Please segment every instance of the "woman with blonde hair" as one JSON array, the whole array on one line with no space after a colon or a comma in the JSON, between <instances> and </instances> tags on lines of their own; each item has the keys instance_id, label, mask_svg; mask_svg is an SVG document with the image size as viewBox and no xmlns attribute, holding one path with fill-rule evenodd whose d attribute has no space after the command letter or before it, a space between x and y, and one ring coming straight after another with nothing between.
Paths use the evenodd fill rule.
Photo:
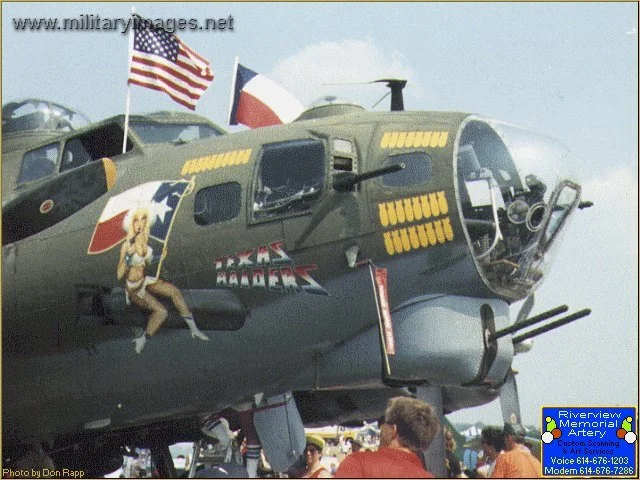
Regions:
<instances>
[{"instance_id":1,"label":"woman with blonde hair","mask_svg":"<svg viewBox=\"0 0 640 480\"><path fill-rule=\"evenodd\" d=\"M187 305L179 289L171 283L156 277L146 276L145 267L156 260L162 260L167 254L165 247L159 256L155 257L152 248L149 244L150 229L156 217L150 218L149 209L143 207L129 211L123 222L123 227L126 232L126 237L122 245L117 270L117 278L125 281L125 288L128 302L131 302L150 313L145 332L134 340L136 353L140 353L144 347L146 341L152 337L166 320L168 314L167 310L155 296L161 296L170 298L190 330L192 338L203 340L210 340L207 336L199 330Z\"/></svg>"}]
</instances>

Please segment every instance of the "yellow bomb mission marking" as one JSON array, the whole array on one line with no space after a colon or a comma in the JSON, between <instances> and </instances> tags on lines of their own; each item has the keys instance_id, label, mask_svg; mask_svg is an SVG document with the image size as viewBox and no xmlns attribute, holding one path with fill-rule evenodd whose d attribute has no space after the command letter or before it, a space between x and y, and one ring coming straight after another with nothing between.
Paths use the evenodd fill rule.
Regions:
<instances>
[{"instance_id":1,"label":"yellow bomb mission marking","mask_svg":"<svg viewBox=\"0 0 640 480\"><path fill-rule=\"evenodd\" d=\"M385 132L380 143L380 147L384 149L401 148L420 148L418 147L442 148L446 146L449 132L441 131L414 131L410 132Z\"/></svg>"},{"instance_id":2,"label":"yellow bomb mission marking","mask_svg":"<svg viewBox=\"0 0 640 480\"><path fill-rule=\"evenodd\" d=\"M440 191L378 204L380 224L385 228L425 220L434 219L432 221L386 231L383 235L386 250L389 255L398 254L421 248L425 248L453 240L454 236L449 217L435 218L448 214L448 204L444 190Z\"/></svg>"},{"instance_id":3,"label":"yellow bomb mission marking","mask_svg":"<svg viewBox=\"0 0 640 480\"><path fill-rule=\"evenodd\" d=\"M453 231L451 226L449 216L432 222L384 232L384 241L386 250L389 255L404 253L413 250L439 244L443 244L447 241L453 240Z\"/></svg>"},{"instance_id":4,"label":"yellow bomb mission marking","mask_svg":"<svg viewBox=\"0 0 640 480\"><path fill-rule=\"evenodd\" d=\"M407 222L412 222L448 214L448 205L444 191L417 196L378 204L380 224L384 227L393 226Z\"/></svg>"},{"instance_id":5,"label":"yellow bomb mission marking","mask_svg":"<svg viewBox=\"0 0 640 480\"><path fill-rule=\"evenodd\" d=\"M201 157L195 159L187 160L182 167L181 175L195 174L200 172L222 168L247 164L251 156L252 150L250 149L246 149L242 150L237 150Z\"/></svg>"}]
</instances>

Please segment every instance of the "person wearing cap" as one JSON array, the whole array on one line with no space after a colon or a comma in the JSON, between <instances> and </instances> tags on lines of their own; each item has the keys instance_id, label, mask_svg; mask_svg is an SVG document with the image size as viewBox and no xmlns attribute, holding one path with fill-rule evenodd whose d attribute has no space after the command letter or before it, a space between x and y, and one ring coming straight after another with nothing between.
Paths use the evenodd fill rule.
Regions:
<instances>
[{"instance_id":1,"label":"person wearing cap","mask_svg":"<svg viewBox=\"0 0 640 480\"><path fill-rule=\"evenodd\" d=\"M331 478L331 474L320 462L320 461L325 444L324 440L320 437L310 434L306 434L306 447L304 451L304 454L306 462L306 469L301 478Z\"/></svg>"},{"instance_id":2,"label":"person wearing cap","mask_svg":"<svg viewBox=\"0 0 640 480\"><path fill-rule=\"evenodd\" d=\"M531 454L530 450L523 445L525 432L522 426L515 424L506 423L503 428L504 442L504 452L497 457L491 478L540 478L542 471L541 463Z\"/></svg>"},{"instance_id":3,"label":"person wearing cap","mask_svg":"<svg viewBox=\"0 0 640 480\"><path fill-rule=\"evenodd\" d=\"M376 451L363 451L351 454L344 459L336 471L335 478L434 478L432 474L425 469L420 455L422 451L427 449L440 429L440 424L436 413L432 406L418 399L406 397L395 397L389 401L385 414L384 422L380 426L380 448Z\"/></svg>"}]
</instances>

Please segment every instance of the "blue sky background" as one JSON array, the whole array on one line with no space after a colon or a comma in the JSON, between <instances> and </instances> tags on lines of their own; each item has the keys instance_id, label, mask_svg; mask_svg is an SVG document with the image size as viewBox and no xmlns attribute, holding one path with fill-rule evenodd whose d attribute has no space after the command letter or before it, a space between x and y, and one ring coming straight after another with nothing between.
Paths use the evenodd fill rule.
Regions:
<instances>
[{"instance_id":1,"label":"blue sky background","mask_svg":"<svg viewBox=\"0 0 640 480\"><path fill-rule=\"evenodd\" d=\"M539 424L542 405L638 405L638 7L637 3L172 3L2 3L2 101L38 96L78 108L95 121L124 112L127 70L127 36L117 32L21 32L13 29L13 17L76 18L83 14L127 18L133 5L142 16L153 18L234 18L234 31L217 32L189 31L177 32L182 40L211 61L216 79L199 102L197 111L225 127L234 59L282 84L305 105L328 93L371 107L386 91L381 85L330 86L326 83L364 82L391 75L409 79L404 106L411 110L445 110L466 111L520 124L558 139L573 151L573 159L563 166L538 165L541 171L559 168L581 181L584 198L594 202L593 208L577 212L566 234L550 276L536 294L535 314L566 303L572 311L589 307L593 315L535 339L532 351L515 358L524 423ZM164 94L132 86L132 113L183 109ZM451 420L502 424L498 401L485 406L454 413ZM375 110L388 109L388 101L383 101ZM520 304L513 305L514 317Z\"/></svg>"}]
</instances>

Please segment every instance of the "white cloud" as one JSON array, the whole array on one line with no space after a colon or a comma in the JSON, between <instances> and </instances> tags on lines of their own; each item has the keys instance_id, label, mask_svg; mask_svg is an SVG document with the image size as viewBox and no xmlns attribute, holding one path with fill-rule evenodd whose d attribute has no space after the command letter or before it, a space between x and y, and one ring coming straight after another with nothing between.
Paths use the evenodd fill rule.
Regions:
<instances>
[{"instance_id":1,"label":"white cloud","mask_svg":"<svg viewBox=\"0 0 640 480\"><path fill-rule=\"evenodd\" d=\"M638 210L638 181L632 170L628 168L620 168L606 172L604 176L593 177L584 183L583 190L589 196L593 197L593 201L603 205L608 209L626 214L634 214L637 221Z\"/></svg>"},{"instance_id":2,"label":"white cloud","mask_svg":"<svg viewBox=\"0 0 640 480\"><path fill-rule=\"evenodd\" d=\"M616 242L619 246L614 250L617 257L624 253L628 253L631 257L628 261L624 258L622 268L629 265L637 265L638 257L638 178L630 168L620 168L615 170L604 172L603 176L593 177L583 183L582 198L593 202L593 218L598 227L595 231L610 242Z\"/></svg>"},{"instance_id":3,"label":"white cloud","mask_svg":"<svg viewBox=\"0 0 640 480\"><path fill-rule=\"evenodd\" d=\"M388 91L380 85L343 86L326 85L330 83L364 83L383 78L402 78L415 85L415 73L399 51L388 51L375 45L373 41L369 40L344 40L340 42L325 42L310 44L297 53L277 63L269 77L278 82L306 105L324 95L333 95L362 104L367 109Z\"/></svg>"}]
</instances>

